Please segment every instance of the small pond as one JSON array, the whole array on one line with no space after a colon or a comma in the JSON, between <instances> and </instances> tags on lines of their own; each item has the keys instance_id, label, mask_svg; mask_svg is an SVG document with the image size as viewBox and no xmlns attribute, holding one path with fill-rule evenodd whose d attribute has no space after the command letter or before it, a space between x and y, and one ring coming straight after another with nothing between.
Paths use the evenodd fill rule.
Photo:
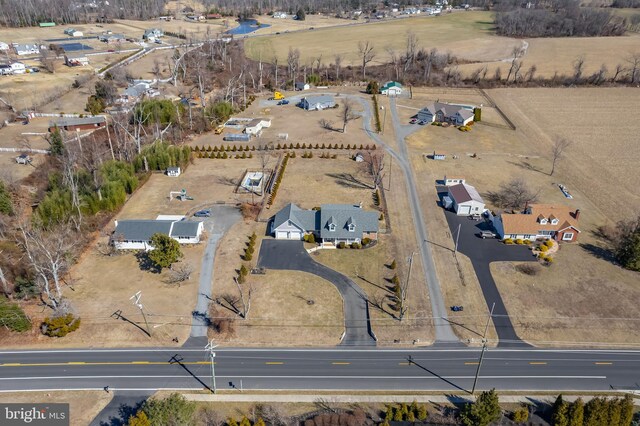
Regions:
<instances>
[{"instance_id":1,"label":"small pond","mask_svg":"<svg viewBox=\"0 0 640 426\"><path fill-rule=\"evenodd\" d=\"M228 34L239 35L248 34L262 28L266 28L271 26L268 24L262 24L258 25L258 21L253 19L248 19L250 20L241 21L239 26L226 32Z\"/></svg>"}]
</instances>

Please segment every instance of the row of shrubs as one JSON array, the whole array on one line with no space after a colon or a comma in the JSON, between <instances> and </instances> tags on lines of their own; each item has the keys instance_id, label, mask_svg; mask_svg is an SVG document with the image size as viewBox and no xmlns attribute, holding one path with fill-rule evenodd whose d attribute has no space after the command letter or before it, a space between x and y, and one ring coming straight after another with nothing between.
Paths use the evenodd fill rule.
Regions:
<instances>
[{"instance_id":1,"label":"row of shrubs","mask_svg":"<svg viewBox=\"0 0 640 426\"><path fill-rule=\"evenodd\" d=\"M296 143L282 144L279 143L270 149L280 150L293 149L320 149L325 150L329 149L342 150L376 150L376 145L366 145L360 144L359 147L355 144L347 144L346 146L343 144L317 144ZM203 146L190 148L195 152L221 152L252 151L261 150L260 147L244 145L246 146L238 146L234 145L209 146L205 147ZM269 150L265 146L264 150Z\"/></svg>"},{"instance_id":2,"label":"row of shrubs","mask_svg":"<svg viewBox=\"0 0 640 426\"><path fill-rule=\"evenodd\" d=\"M245 253L244 251L243 259L246 261L251 261L255 248L255 242L257 237L255 233L255 231L249 238L247 243L246 244Z\"/></svg>"},{"instance_id":3,"label":"row of shrubs","mask_svg":"<svg viewBox=\"0 0 640 426\"><path fill-rule=\"evenodd\" d=\"M356 242L349 244L344 243L346 242L339 242L337 246L338 249L343 249L347 248L356 249L360 249L362 248L362 244Z\"/></svg>"},{"instance_id":4,"label":"row of shrubs","mask_svg":"<svg viewBox=\"0 0 640 426\"><path fill-rule=\"evenodd\" d=\"M377 132L381 132L382 127L379 113L379 109L377 97L375 94L372 97L373 102L374 106L374 113L376 129Z\"/></svg>"},{"instance_id":5,"label":"row of shrubs","mask_svg":"<svg viewBox=\"0 0 640 426\"><path fill-rule=\"evenodd\" d=\"M253 158L253 153L249 152L249 154L243 151L242 154L235 154L235 156L232 154L227 154L227 152L198 152L197 157L198 158L221 159L226 159L231 158L240 159Z\"/></svg>"},{"instance_id":6,"label":"row of shrubs","mask_svg":"<svg viewBox=\"0 0 640 426\"><path fill-rule=\"evenodd\" d=\"M289 154L287 153L284 158L280 167L280 170L278 171L278 175L272 189L268 204L272 205L275 200L277 193L285 172L289 157Z\"/></svg>"},{"instance_id":7,"label":"row of shrubs","mask_svg":"<svg viewBox=\"0 0 640 426\"><path fill-rule=\"evenodd\" d=\"M390 421L399 422L410 422L423 421L427 419L428 415L426 406L422 404L418 405L415 401L408 405L404 403L397 405L387 405L383 425L389 425Z\"/></svg>"},{"instance_id":8,"label":"row of shrubs","mask_svg":"<svg viewBox=\"0 0 640 426\"><path fill-rule=\"evenodd\" d=\"M471 127L467 126L459 126L458 129L459 130L463 132L467 132L471 130Z\"/></svg>"}]
</instances>

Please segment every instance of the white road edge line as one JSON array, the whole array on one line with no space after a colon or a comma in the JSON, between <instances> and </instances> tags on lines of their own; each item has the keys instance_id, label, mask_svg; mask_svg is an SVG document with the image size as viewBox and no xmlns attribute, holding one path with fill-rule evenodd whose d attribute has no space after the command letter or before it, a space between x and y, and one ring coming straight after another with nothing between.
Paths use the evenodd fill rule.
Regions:
<instances>
[{"instance_id":1,"label":"white road edge line","mask_svg":"<svg viewBox=\"0 0 640 426\"><path fill-rule=\"evenodd\" d=\"M431 376L273 376L263 375L253 376L241 375L225 376L217 375L216 378L240 378L279 379L318 379L322 380L327 379L342 379L346 380L359 379L372 379L376 380L387 379L391 380L395 379L402 380L431 380L454 379L472 379L476 376L443 376L439 377ZM148 376L67 376L33 377L0 378L0 381L25 380L69 380L123 378L121 379L134 378L156 379L177 378L190 378L190 375ZM568 376L562 375L556 376L552 375L506 376L486 376L482 375L478 378L489 379L606 379L608 376Z\"/></svg>"}]
</instances>

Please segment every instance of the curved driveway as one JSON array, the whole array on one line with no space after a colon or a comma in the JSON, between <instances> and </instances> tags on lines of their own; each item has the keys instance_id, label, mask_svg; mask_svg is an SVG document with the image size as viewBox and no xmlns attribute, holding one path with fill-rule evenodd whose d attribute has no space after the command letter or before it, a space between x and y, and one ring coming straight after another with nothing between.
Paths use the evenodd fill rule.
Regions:
<instances>
[{"instance_id":1,"label":"curved driveway","mask_svg":"<svg viewBox=\"0 0 640 426\"><path fill-rule=\"evenodd\" d=\"M369 318L367 298L364 292L351 280L345 276L313 260L306 251L301 241L279 240L263 240L261 246L259 255L258 266L268 269L285 270L298 270L316 275L332 283L342 296L344 303L345 335L339 346L372 346L376 344L372 334Z\"/></svg>"}]
</instances>

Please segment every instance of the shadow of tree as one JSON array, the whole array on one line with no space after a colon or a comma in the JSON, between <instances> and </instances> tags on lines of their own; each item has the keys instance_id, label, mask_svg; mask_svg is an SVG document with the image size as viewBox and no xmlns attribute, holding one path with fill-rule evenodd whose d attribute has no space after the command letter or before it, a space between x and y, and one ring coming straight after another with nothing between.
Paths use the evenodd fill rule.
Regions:
<instances>
[{"instance_id":1,"label":"shadow of tree","mask_svg":"<svg viewBox=\"0 0 640 426\"><path fill-rule=\"evenodd\" d=\"M137 252L135 256L139 264L140 269L144 271L150 271L148 272L159 274L163 270L157 266L149 257L148 252L140 250L142 251Z\"/></svg>"},{"instance_id":2,"label":"shadow of tree","mask_svg":"<svg viewBox=\"0 0 640 426\"><path fill-rule=\"evenodd\" d=\"M327 176L335 179L337 184L346 187L358 189L367 189L371 190L374 189L372 186L357 179L352 174L346 173L328 173Z\"/></svg>"},{"instance_id":3,"label":"shadow of tree","mask_svg":"<svg viewBox=\"0 0 640 426\"><path fill-rule=\"evenodd\" d=\"M606 247L598 246L593 244L587 243L579 243L580 247L587 252L591 254L597 258L602 259L615 264L617 263L614 252L610 249Z\"/></svg>"}]
</instances>

